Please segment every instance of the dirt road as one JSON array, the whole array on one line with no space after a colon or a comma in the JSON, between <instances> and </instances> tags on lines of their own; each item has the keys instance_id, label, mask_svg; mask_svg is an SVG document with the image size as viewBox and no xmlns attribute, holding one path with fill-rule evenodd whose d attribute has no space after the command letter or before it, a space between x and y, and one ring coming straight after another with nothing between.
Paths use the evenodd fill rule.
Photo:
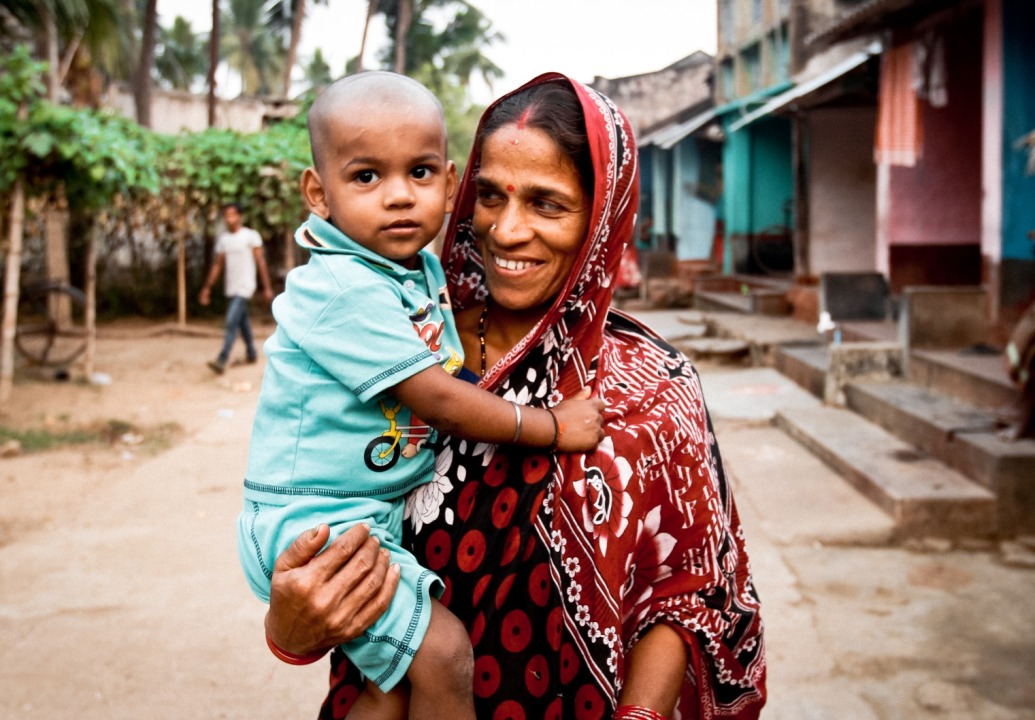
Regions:
<instances>
[{"instance_id":1,"label":"dirt road","mask_svg":"<svg viewBox=\"0 0 1035 720\"><path fill-rule=\"evenodd\" d=\"M110 384L42 381L21 374L12 401L0 408L0 426L60 430L92 424L114 429L113 441L0 460L0 720L74 718L78 720L250 718L313 718L326 688L326 663L295 669L272 658L260 630L265 607L247 589L236 558L234 527L262 366L237 366L218 378L204 366L220 346L217 326L201 337L154 333L154 326L104 328L96 366ZM731 469L767 627L770 697L765 720L825 719L852 720L1035 720L1035 605L1029 601L1035 571L1004 566L993 548L933 547L916 551L883 543L891 521L840 478L764 419L781 403L816 402L773 369L701 368L725 461Z\"/></svg>"},{"instance_id":2,"label":"dirt road","mask_svg":"<svg viewBox=\"0 0 1035 720\"><path fill-rule=\"evenodd\" d=\"M102 425L124 430L112 444L93 444L0 460L0 719L76 717L80 720L131 718L311 718L327 682L324 664L298 669L279 664L266 650L260 626L265 607L248 591L236 559L233 524L238 509L250 427L262 371L261 366L238 366L217 378L204 364L219 350L218 332L206 338L152 333L153 327L106 329L99 344L96 370L110 377L110 385L41 381L20 374L11 402L1 409L3 426L49 428L55 432L74 426Z\"/></svg>"}]
</instances>

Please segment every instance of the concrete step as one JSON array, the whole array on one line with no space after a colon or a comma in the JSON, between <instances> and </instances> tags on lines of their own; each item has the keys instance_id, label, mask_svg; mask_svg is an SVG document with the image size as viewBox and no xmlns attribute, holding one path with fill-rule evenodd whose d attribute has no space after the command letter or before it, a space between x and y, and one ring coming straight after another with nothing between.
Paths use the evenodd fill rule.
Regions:
<instances>
[{"instance_id":1,"label":"concrete step","mask_svg":"<svg viewBox=\"0 0 1035 720\"><path fill-rule=\"evenodd\" d=\"M1035 533L1035 440L1004 441L997 434L1000 425L995 415L982 408L906 381L849 383L845 388L847 407L857 413L993 492L998 500L997 529L1002 536Z\"/></svg>"},{"instance_id":2,"label":"concrete step","mask_svg":"<svg viewBox=\"0 0 1035 720\"><path fill-rule=\"evenodd\" d=\"M1009 407L1018 401L1019 391L1010 381L1005 369L1002 355L977 353L958 350L915 350L911 352L908 361L908 376L913 382L982 408L994 410Z\"/></svg>"},{"instance_id":3,"label":"concrete step","mask_svg":"<svg viewBox=\"0 0 1035 720\"><path fill-rule=\"evenodd\" d=\"M987 537L995 534L997 517L996 498L994 494L851 411L830 407L782 409L776 415L777 424L840 474L893 519L898 537Z\"/></svg>"},{"instance_id":4,"label":"concrete step","mask_svg":"<svg viewBox=\"0 0 1035 720\"><path fill-rule=\"evenodd\" d=\"M799 386L818 398L823 398L827 371L829 367L829 354L825 345L783 345L775 352L774 363L776 369Z\"/></svg>"},{"instance_id":5,"label":"concrete step","mask_svg":"<svg viewBox=\"0 0 1035 720\"><path fill-rule=\"evenodd\" d=\"M751 299L749 295L734 291L719 291L695 289L693 296L693 307L699 310L717 312L731 311L745 313L751 313Z\"/></svg>"}]
</instances>

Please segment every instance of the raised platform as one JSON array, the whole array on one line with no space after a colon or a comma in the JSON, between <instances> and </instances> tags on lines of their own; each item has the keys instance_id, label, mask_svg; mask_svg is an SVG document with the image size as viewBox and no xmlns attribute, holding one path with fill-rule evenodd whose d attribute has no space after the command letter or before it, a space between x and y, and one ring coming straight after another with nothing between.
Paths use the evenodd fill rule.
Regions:
<instances>
[{"instance_id":1,"label":"raised platform","mask_svg":"<svg viewBox=\"0 0 1035 720\"><path fill-rule=\"evenodd\" d=\"M896 537L990 537L997 533L997 500L994 494L931 457L919 452L912 446L850 411L831 407L789 408L777 413L777 425L836 470L856 488L880 507L894 520Z\"/></svg>"},{"instance_id":2,"label":"raised platform","mask_svg":"<svg viewBox=\"0 0 1035 720\"><path fill-rule=\"evenodd\" d=\"M1035 534L1035 440L1003 441L997 432L1002 426L997 416L981 408L912 383L891 381L852 383L845 388L848 408L988 489L1000 500L997 512L997 528L1004 534Z\"/></svg>"},{"instance_id":3,"label":"raised platform","mask_svg":"<svg viewBox=\"0 0 1035 720\"><path fill-rule=\"evenodd\" d=\"M999 356L966 349L954 351L914 351L908 360L909 377L878 381L863 379L849 380L842 389L846 410L855 413L861 423L872 424L903 444L992 493L997 500L994 519L995 532L1003 536L1035 533L1035 440L1004 441L998 433L1002 425L999 409L1015 401L1017 391L1008 381ZM779 371L818 398L823 398L829 381L830 354L826 345L779 347L773 364ZM847 441L842 434L816 434L809 440L809 448L825 459L838 456ZM862 468L852 469L856 483L864 482ZM834 445L821 451L815 446L827 441ZM878 333L869 332L865 337L880 337ZM845 463L835 463L840 471Z\"/></svg>"}]
</instances>

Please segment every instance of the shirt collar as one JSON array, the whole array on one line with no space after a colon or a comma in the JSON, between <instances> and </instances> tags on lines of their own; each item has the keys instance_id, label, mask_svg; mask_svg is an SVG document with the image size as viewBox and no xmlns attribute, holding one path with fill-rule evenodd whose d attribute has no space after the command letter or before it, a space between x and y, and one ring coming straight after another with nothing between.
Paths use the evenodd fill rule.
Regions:
<instances>
[{"instance_id":1,"label":"shirt collar","mask_svg":"<svg viewBox=\"0 0 1035 720\"><path fill-rule=\"evenodd\" d=\"M361 258L384 273L404 277L423 274L423 259L411 270L366 248L344 234L328 221L315 214L310 214L309 218L296 230L295 239L297 244L311 251L329 253L354 255Z\"/></svg>"}]
</instances>

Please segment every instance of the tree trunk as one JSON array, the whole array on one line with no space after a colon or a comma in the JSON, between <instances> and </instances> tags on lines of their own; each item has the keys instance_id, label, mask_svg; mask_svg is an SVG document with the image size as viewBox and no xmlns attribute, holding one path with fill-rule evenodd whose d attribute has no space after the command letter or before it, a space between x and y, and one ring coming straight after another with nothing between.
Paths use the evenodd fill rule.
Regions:
<instances>
[{"instance_id":1,"label":"tree trunk","mask_svg":"<svg viewBox=\"0 0 1035 720\"><path fill-rule=\"evenodd\" d=\"M5 402L10 398L13 381L14 367L14 341L17 324L17 311L19 299L20 273L23 238L24 210L24 186L20 178L15 181L11 194L8 251L6 262L2 330L0 337L0 403Z\"/></svg>"},{"instance_id":2,"label":"tree trunk","mask_svg":"<svg viewBox=\"0 0 1035 720\"><path fill-rule=\"evenodd\" d=\"M186 244L185 231L181 231L178 238L177 259L177 296L178 300L177 315L177 324L181 329L186 327L187 292L186 283Z\"/></svg>"},{"instance_id":3,"label":"tree trunk","mask_svg":"<svg viewBox=\"0 0 1035 720\"><path fill-rule=\"evenodd\" d=\"M137 121L142 126L150 128L152 120L152 92L153 86L152 73L155 53L157 22L157 0L147 0L142 25L142 37L140 51L139 62L134 79L134 93Z\"/></svg>"},{"instance_id":4,"label":"tree trunk","mask_svg":"<svg viewBox=\"0 0 1035 720\"><path fill-rule=\"evenodd\" d=\"M64 197L63 189L58 189L52 202L48 204L44 218L46 247L45 245L46 280L70 284L70 268L68 252L69 224L69 214ZM53 297L50 302L49 310L56 321L63 326L71 322L71 302L64 297Z\"/></svg>"},{"instance_id":5,"label":"tree trunk","mask_svg":"<svg viewBox=\"0 0 1035 720\"><path fill-rule=\"evenodd\" d=\"M208 83L208 127L215 127L216 123L216 76L219 60L220 33L219 0L212 0L212 25L210 36Z\"/></svg>"},{"instance_id":6,"label":"tree trunk","mask_svg":"<svg viewBox=\"0 0 1035 720\"><path fill-rule=\"evenodd\" d=\"M44 55L48 65L46 79L47 99L52 103L57 104L60 99L60 67L57 29L53 9L46 4L41 4L41 10L43 14L44 34Z\"/></svg>"},{"instance_id":7,"label":"tree trunk","mask_svg":"<svg viewBox=\"0 0 1035 720\"><path fill-rule=\"evenodd\" d=\"M300 41L303 23L306 11L306 0L294 0L294 12L292 18L292 26L290 40L285 61L283 84L283 98L290 97L293 70L297 61L297 54Z\"/></svg>"},{"instance_id":8,"label":"tree trunk","mask_svg":"<svg viewBox=\"0 0 1035 720\"><path fill-rule=\"evenodd\" d=\"M85 301L84 315L85 347L83 361L84 374L87 382L91 382L94 375L94 365L96 353L96 259L97 237L100 231L98 224L94 223L90 229L87 242L84 285Z\"/></svg>"},{"instance_id":9,"label":"tree trunk","mask_svg":"<svg viewBox=\"0 0 1035 720\"><path fill-rule=\"evenodd\" d=\"M395 41L395 72L399 74L405 74L406 68L406 43L412 18L412 0L398 0L398 11Z\"/></svg>"},{"instance_id":10,"label":"tree trunk","mask_svg":"<svg viewBox=\"0 0 1035 720\"><path fill-rule=\"evenodd\" d=\"M373 18L376 13L379 4L379 0L368 0L368 4L366 17L362 35L361 44L357 58L355 70L358 73L364 71L363 62L368 35L369 28Z\"/></svg>"}]
</instances>

